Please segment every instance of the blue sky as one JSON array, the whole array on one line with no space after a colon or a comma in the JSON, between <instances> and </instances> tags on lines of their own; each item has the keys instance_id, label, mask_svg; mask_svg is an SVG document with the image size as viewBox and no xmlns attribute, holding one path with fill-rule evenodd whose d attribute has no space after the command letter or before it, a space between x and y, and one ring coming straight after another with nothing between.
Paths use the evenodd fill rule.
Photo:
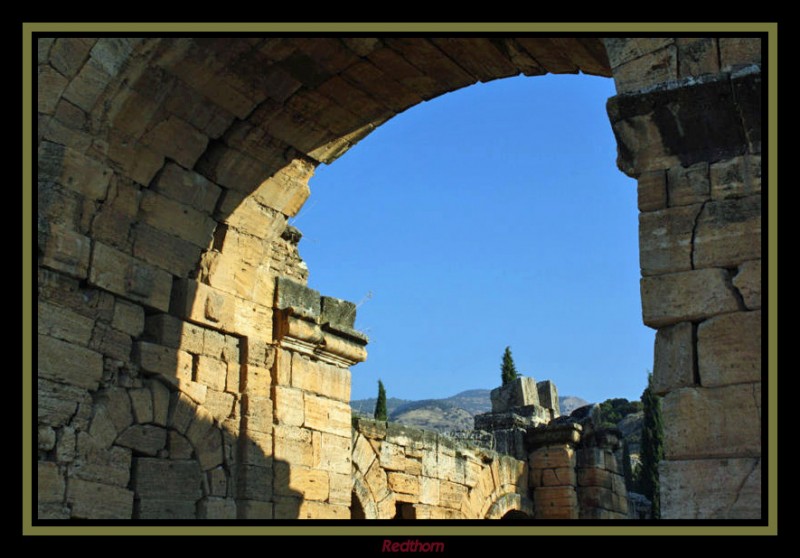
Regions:
<instances>
[{"instance_id":1,"label":"blue sky","mask_svg":"<svg viewBox=\"0 0 800 558\"><path fill-rule=\"evenodd\" d=\"M519 373L556 382L560 395L576 395L595 402L611 397L638 398L646 384L647 372L652 366L654 331L642 325L639 292L636 183L615 168L616 147L604 105L614 93L612 80L584 75L517 77L472 86L417 105L387 122L328 167L322 164L311 181L312 195L293 223L304 233L299 252L310 268L309 287L359 304L356 326L370 336L368 361L353 367L352 399L376 396L379 377L391 396L410 399L447 397L465 389L498 387L502 352L509 344Z\"/></svg>"}]
</instances>

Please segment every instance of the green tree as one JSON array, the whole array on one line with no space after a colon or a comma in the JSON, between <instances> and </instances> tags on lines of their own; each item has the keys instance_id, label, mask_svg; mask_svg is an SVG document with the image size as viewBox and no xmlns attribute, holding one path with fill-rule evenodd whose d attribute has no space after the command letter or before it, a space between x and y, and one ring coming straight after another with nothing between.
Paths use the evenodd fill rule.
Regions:
<instances>
[{"instance_id":1,"label":"green tree","mask_svg":"<svg viewBox=\"0 0 800 558\"><path fill-rule=\"evenodd\" d=\"M626 440L623 440L622 444L623 448L622 454L623 466L623 474L625 481L627 491L633 491L634 485L633 473L631 465L630 449Z\"/></svg>"},{"instance_id":2,"label":"green tree","mask_svg":"<svg viewBox=\"0 0 800 558\"><path fill-rule=\"evenodd\" d=\"M383 384L380 379L378 382L378 395L375 408L374 415L375 420L383 421L387 421L387 415L386 392Z\"/></svg>"},{"instance_id":3,"label":"green tree","mask_svg":"<svg viewBox=\"0 0 800 558\"><path fill-rule=\"evenodd\" d=\"M652 392L652 374L648 374L648 385L642 395L642 399L644 419L642 430L641 449L641 468L638 480L641 493L652 502L652 519L660 519L660 502L658 464L663 457L663 429L660 405L660 398Z\"/></svg>"},{"instance_id":4,"label":"green tree","mask_svg":"<svg viewBox=\"0 0 800 558\"><path fill-rule=\"evenodd\" d=\"M502 385L506 385L514 381L518 376L516 368L511 354L510 347L507 346L503 354L501 370Z\"/></svg>"}]
</instances>

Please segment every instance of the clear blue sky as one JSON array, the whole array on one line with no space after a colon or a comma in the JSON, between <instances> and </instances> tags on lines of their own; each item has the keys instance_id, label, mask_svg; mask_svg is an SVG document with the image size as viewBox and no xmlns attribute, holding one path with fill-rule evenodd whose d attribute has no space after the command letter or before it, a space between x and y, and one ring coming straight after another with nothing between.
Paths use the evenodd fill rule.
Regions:
<instances>
[{"instance_id":1,"label":"clear blue sky","mask_svg":"<svg viewBox=\"0 0 800 558\"><path fill-rule=\"evenodd\" d=\"M330 166L321 165L311 183L312 195L293 223L304 233L299 252L310 268L309 286L326 294L358 303L357 327L369 335L368 360L352 368L352 399L376 396L378 378L383 380L389 396L411 399L446 397L467 389L498 387L502 352L510 344L519 373L556 382L560 395L576 395L593 402L615 397L638 399L646 384L647 371L652 367L654 331L642 325L639 292L636 183L615 168L616 148L604 104L614 93L612 80L583 75L518 77L472 86L417 105L387 122Z\"/></svg>"}]
</instances>

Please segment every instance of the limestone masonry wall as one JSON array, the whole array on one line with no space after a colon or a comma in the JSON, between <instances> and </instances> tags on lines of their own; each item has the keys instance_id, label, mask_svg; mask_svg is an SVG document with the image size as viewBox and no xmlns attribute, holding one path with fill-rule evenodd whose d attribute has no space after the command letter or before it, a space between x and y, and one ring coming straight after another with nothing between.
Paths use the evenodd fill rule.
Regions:
<instances>
[{"instance_id":1,"label":"limestone masonry wall","mask_svg":"<svg viewBox=\"0 0 800 558\"><path fill-rule=\"evenodd\" d=\"M554 466L538 468L521 459L468 451L437 438L359 422L353 432L349 402L350 366L366 358L366 337L353 330L355 306L305 288L308 271L298 254L299 231L288 225L310 195L308 181L318 163L330 163L390 117L420 102L470 84L519 74L582 73L614 77L618 93L607 105L619 149L618 167L638 180L643 321L657 332L653 373L663 399L666 451L661 467L663 516L670 518L757 518L761 516L761 41L749 38L339 37L39 37L37 39L37 415L38 519L349 518L359 504L365 517L499 517L512 509L541 518L546 509L566 517L615 517L623 512L614 469L597 454L581 454L578 440L560 442L540 457Z\"/></svg>"}]
</instances>

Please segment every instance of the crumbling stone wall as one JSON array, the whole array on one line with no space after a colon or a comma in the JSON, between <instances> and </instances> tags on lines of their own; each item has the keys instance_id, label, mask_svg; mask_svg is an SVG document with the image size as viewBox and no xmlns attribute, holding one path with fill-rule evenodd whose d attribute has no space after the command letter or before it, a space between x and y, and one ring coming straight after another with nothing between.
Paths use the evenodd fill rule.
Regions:
<instances>
[{"instance_id":1,"label":"crumbling stone wall","mask_svg":"<svg viewBox=\"0 0 800 558\"><path fill-rule=\"evenodd\" d=\"M500 519L512 509L532 517L532 506L528 493L528 471L526 462L466 443L455 441L439 434L396 424L356 418L353 425L353 446L354 496L366 519L391 519L396 517L406 519Z\"/></svg>"},{"instance_id":2,"label":"crumbling stone wall","mask_svg":"<svg viewBox=\"0 0 800 558\"><path fill-rule=\"evenodd\" d=\"M609 113L618 142L621 168L639 180L644 323L658 328L654 372L664 400L667 443L662 500L666 517L757 517L760 513L760 115L760 42L754 39L616 38L410 38L394 37L337 38L128 38L42 37L37 39L37 239L38 295L37 389L39 518L130 517L151 514L253 518L341 516L346 508L344 473L322 459L323 433L329 449L349 436L344 426L350 405L323 383L363 356L358 350L336 361L358 336L325 329L322 313L296 314L291 305L277 308L276 279L282 275L303 282L307 277L287 225L309 196L308 181L318 163L330 163L385 120L422 101L470 84L518 74L577 73L614 76L619 95L609 102ZM173 460L187 486L152 504L158 469ZM168 419L149 418L147 401L163 410L163 386L169 394ZM206 436L219 442L221 459L204 457ZM315 379L308 385L293 385L295 365ZM303 423L285 406L302 396ZM185 409L195 413L189 420L169 416Z\"/></svg>"}]
</instances>

